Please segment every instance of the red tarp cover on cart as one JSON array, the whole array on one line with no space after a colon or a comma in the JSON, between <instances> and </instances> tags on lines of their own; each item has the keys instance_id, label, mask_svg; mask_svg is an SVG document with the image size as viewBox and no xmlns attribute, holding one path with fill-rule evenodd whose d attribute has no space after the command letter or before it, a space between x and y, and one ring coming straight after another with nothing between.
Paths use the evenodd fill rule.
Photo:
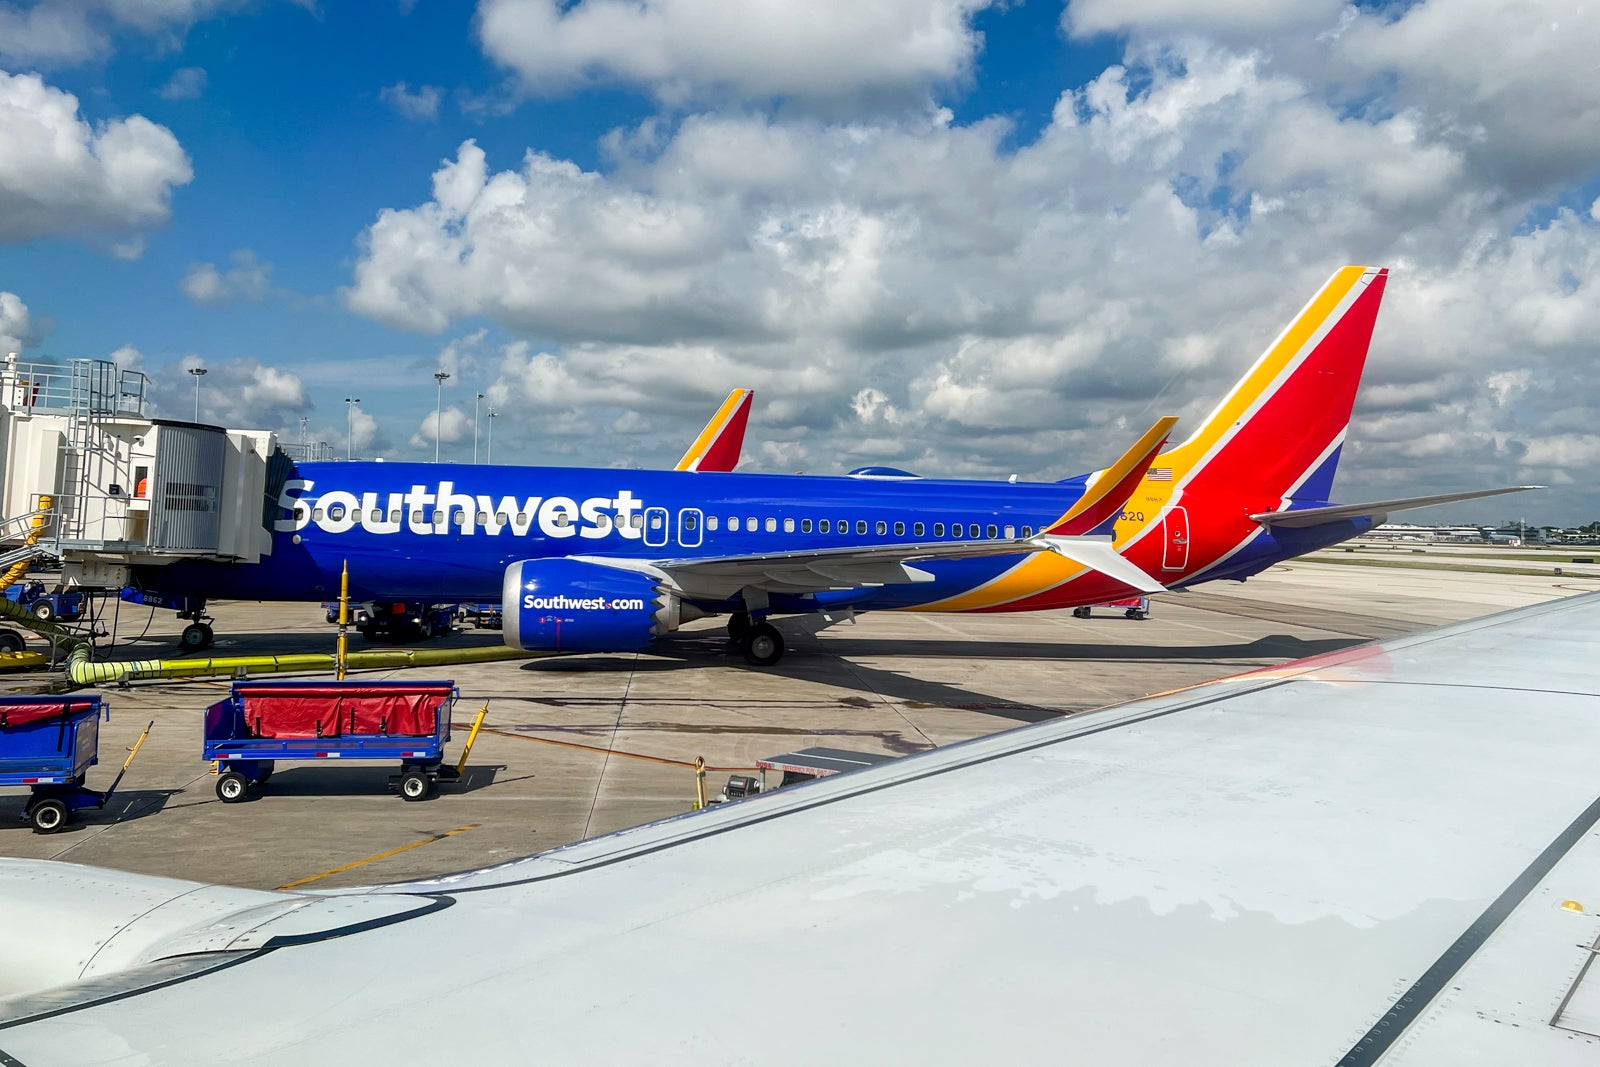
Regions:
<instances>
[{"instance_id":1,"label":"red tarp cover on cart","mask_svg":"<svg viewBox=\"0 0 1600 1067\"><path fill-rule=\"evenodd\" d=\"M246 720L254 736L269 738L304 738L335 737L347 734L429 736L437 731L439 710L452 694L448 687L396 691L388 688L329 688L241 692Z\"/></svg>"},{"instance_id":2,"label":"red tarp cover on cart","mask_svg":"<svg viewBox=\"0 0 1600 1067\"><path fill-rule=\"evenodd\" d=\"M8 704L0 707L0 729L19 727L44 720L90 711L93 707L93 701L76 700L66 701Z\"/></svg>"}]
</instances>

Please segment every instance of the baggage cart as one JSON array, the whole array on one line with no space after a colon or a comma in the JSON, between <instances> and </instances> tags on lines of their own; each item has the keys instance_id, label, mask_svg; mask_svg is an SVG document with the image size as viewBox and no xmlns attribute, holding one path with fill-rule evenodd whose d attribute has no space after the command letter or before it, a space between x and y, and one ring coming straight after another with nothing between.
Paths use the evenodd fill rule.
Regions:
<instances>
[{"instance_id":1,"label":"baggage cart","mask_svg":"<svg viewBox=\"0 0 1600 1067\"><path fill-rule=\"evenodd\" d=\"M154 724L148 725L110 786L103 792L85 787L88 769L98 763L99 724L103 715L109 719L109 707L100 696L78 694L64 697L35 695L0 697L0 786L26 786L32 791L21 816L39 834L55 833L67 825L76 811L105 807Z\"/></svg>"},{"instance_id":2,"label":"baggage cart","mask_svg":"<svg viewBox=\"0 0 1600 1067\"><path fill-rule=\"evenodd\" d=\"M1135 620L1142 620L1148 617L1150 610L1150 597L1140 595L1095 605L1082 605L1073 610L1074 617L1084 619L1092 618L1092 607L1123 609L1126 617Z\"/></svg>"},{"instance_id":3,"label":"baggage cart","mask_svg":"<svg viewBox=\"0 0 1600 1067\"><path fill-rule=\"evenodd\" d=\"M257 681L233 683L229 697L208 707L204 717L203 759L217 761L216 795L225 803L235 803L264 789L279 761L399 760L401 769L390 778L390 786L407 802L429 797L440 782L457 780L459 769L443 765L443 751L450 738L450 715L459 693L452 681L418 682L305 682Z\"/></svg>"}]
</instances>

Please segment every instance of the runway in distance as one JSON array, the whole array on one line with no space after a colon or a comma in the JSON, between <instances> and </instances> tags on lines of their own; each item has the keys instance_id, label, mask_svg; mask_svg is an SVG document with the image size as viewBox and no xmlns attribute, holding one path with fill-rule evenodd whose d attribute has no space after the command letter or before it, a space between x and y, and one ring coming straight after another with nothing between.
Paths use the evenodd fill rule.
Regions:
<instances>
[{"instance_id":1,"label":"runway in distance","mask_svg":"<svg viewBox=\"0 0 1600 1067\"><path fill-rule=\"evenodd\" d=\"M1071 607L1219 579L1237 579L1364 532L1392 511L1513 491L1521 487L1344 505L1331 502L1332 485L1387 277L1385 270L1353 266L1339 269L1186 441L1162 451L1173 420L1161 420L1108 468L1056 482L929 480L886 467L835 477L676 471L375 463L301 463L268 490L280 505L271 554L255 565L187 561L134 571L133 583L168 599L327 600L347 559L355 598L502 600L507 644L548 652L640 651L695 617L728 615L730 636L755 666L777 663L784 644L770 617L822 613L833 619L858 611L1005 612ZM734 408L728 425L743 430L746 408Z\"/></svg>"},{"instance_id":2,"label":"runway in distance","mask_svg":"<svg viewBox=\"0 0 1600 1067\"><path fill-rule=\"evenodd\" d=\"M486 868L412 883L314 893L254 891L41 860L0 859L0 1063L28 1067L129 1064L599 1063L1056 1063L1266 1067L1294 1064L1592 1064L1600 1050L1600 971L1592 964L1600 920L1600 788L1592 756L1600 747L1600 594L1588 594L978 738ZM760 960L759 981L726 979Z\"/></svg>"}]
</instances>

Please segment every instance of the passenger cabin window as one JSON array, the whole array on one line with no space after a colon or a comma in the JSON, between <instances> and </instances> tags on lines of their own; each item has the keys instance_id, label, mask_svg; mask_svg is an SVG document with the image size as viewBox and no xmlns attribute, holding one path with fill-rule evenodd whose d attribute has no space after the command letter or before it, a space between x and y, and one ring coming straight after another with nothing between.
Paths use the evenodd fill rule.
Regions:
<instances>
[{"instance_id":1,"label":"passenger cabin window","mask_svg":"<svg viewBox=\"0 0 1600 1067\"><path fill-rule=\"evenodd\" d=\"M754 532L758 530L758 525L757 520L754 516L746 518L746 529L749 531Z\"/></svg>"},{"instance_id":2,"label":"passenger cabin window","mask_svg":"<svg viewBox=\"0 0 1600 1067\"><path fill-rule=\"evenodd\" d=\"M695 514L691 512L683 515L683 524L685 530L692 531L698 528L698 520Z\"/></svg>"},{"instance_id":3,"label":"passenger cabin window","mask_svg":"<svg viewBox=\"0 0 1600 1067\"><path fill-rule=\"evenodd\" d=\"M654 514L649 517L649 525L652 530L658 530L662 528L663 524L663 517L659 514ZM562 515L560 525L566 525L566 516Z\"/></svg>"},{"instance_id":4,"label":"passenger cabin window","mask_svg":"<svg viewBox=\"0 0 1600 1067\"><path fill-rule=\"evenodd\" d=\"M864 520L857 520L855 526L856 533L859 535L866 535L868 528L868 523Z\"/></svg>"},{"instance_id":5,"label":"passenger cabin window","mask_svg":"<svg viewBox=\"0 0 1600 1067\"><path fill-rule=\"evenodd\" d=\"M445 518L445 513L441 510L435 510L432 514L432 523L437 526L443 523Z\"/></svg>"},{"instance_id":6,"label":"passenger cabin window","mask_svg":"<svg viewBox=\"0 0 1600 1067\"><path fill-rule=\"evenodd\" d=\"M499 524L504 525L510 521L510 517L508 513L501 512L496 514L495 519Z\"/></svg>"},{"instance_id":7,"label":"passenger cabin window","mask_svg":"<svg viewBox=\"0 0 1600 1067\"><path fill-rule=\"evenodd\" d=\"M642 530L644 526L644 516L636 514L631 517L631 524L632 528Z\"/></svg>"},{"instance_id":8,"label":"passenger cabin window","mask_svg":"<svg viewBox=\"0 0 1600 1067\"><path fill-rule=\"evenodd\" d=\"M943 537L945 534L945 527L943 523L933 523L933 535L936 537Z\"/></svg>"},{"instance_id":9,"label":"passenger cabin window","mask_svg":"<svg viewBox=\"0 0 1600 1067\"><path fill-rule=\"evenodd\" d=\"M785 533L793 533L796 527L794 518L785 518L783 522L783 528Z\"/></svg>"},{"instance_id":10,"label":"passenger cabin window","mask_svg":"<svg viewBox=\"0 0 1600 1067\"><path fill-rule=\"evenodd\" d=\"M313 508L312 515L314 521L320 520L324 517L324 513L323 509L319 507L320 508Z\"/></svg>"},{"instance_id":11,"label":"passenger cabin window","mask_svg":"<svg viewBox=\"0 0 1600 1067\"><path fill-rule=\"evenodd\" d=\"M419 510L411 512L411 523L415 524L419 524L423 521L424 513Z\"/></svg>"},{"instance_id":12,"label":"passenger cabin window","mask_svg":"<svg viewBox=\"0 0 1600 1067\"><path fill-rule=\"evenodd\" d=\"M877 521L875 524L875 531L877 535L881 536L886 534L888 530L888 524L884 521Z\"/></svg>"},{"instance_id":13,"label":"passenger cabin window","mask_svg":"<svg viewBox=\"0 0 1600 1067\"><path fill-rule=\"evenodd\" d=\"M819 532L825 534L830 533L832 530L831 520L825 519L819 520Z\"/></svg>"},{"instance_id":14,"label":"passenger cabin window","mask_svg":"<svg viewBox=\"0 0 1600 1067\"><path fill-rule=\"evenodd\" d=\"M706 526L707 530L714 531L718 529L719 523L719 518L713 515L706 518Z\"/></svg>"},{"instance_id":15,"label":"passenger cabin window","mask_svg":"<svg viewBox=\"0 0 1600 1067\"><path fill-rule=\"evenodd\" d=\"M335 520L342 519L345 513L345 509L343 505L336 504L329 507L327 510L328 517Z\"/></svg>"},{"instance_id":16,"label":"passenger cabin window","mask_svg":"<svg viewBox=\"0 0 1600 1067\"><path fill-rule=\"evenodd\" d=\"M918 538L924 537L926 529L924 522L916 522L913 526L913 535Z\"/></svg>"},{"instance_id":17,"label":"passenger cabin window","mask_svg":"<svg viewBox=\"0 0 1600 1067\"><path fill-rule=\"evenodd\" d=\"M1016 536L1015 527L1011 525L1007 525L1004 529L1004 536L1008 539L1014 539Z\"/></svg>"},{"instance_id":18,"label":"passenger cabin window","mask_svg":"<svg viewBox=\"0 0 1600 1067\"><path fill-rule=\"evenodd\" d=\"M896 537L904 536L905 532L905 522L894 522L894 533Z\"/></svg>"},{"instance_id":19,"label":"passenger cabin window","mask_svg":"<svg viewBox=\"0 0 1600 1067\"><path fill-rule=\"evenodd\" d=\"M479 512L477 515L477 521L479 525L487 525L490 521L490 515L486 512Z\"/></svg>"},{"instance_id":20,"label":"passenger cabin window","mask_svg":"<svg viewBox=\"0 0 1600 1067\"><path fill-rule=\"evenodd\" d=\"M775 518L769 517L765 521L765 530L770 533L776 531L777 527L777 522Z\"/></svg>"},{"instance_id":21,"label":"passenger cabin window","mask_svg":"<svg viewBox=\"0 0 1600 1067\"><path fill-rule=\"evenodd\" d=\"M728 530L730 531L737 532L740 528L740 519L736 516L731 516L728 520Z\"/></svg>"},{"instance_id":22,"label":"passenger cabin window","mask_svg":"<svg viewBox=\"0 0 1600 1067\"><path fill-rule=\"evenodd\" d=\"M560 513L555 516L554 525L559 528L565 528L570 525L570 516L564 513ZM652 521L652 527L659 528L659 519Z\"/></svg>"},{"instance_id":23,"label":"passenger cabin window","mask_svg":"<svg viewBox=\"0 0 1600 1067\"><path fill-rule=\"evenodd\" d=\"M1033 528L1029 525L1024 525L1022 528L1022 535L1025 539L1033 536Z\"/></svg>"},{"instance_id":24,"label":"passenger cabin window","mask_svg":"<svg viewBox=\"0 0 1600 1067\"><path fill-rule=\"evenodd\" d=\"M468 519L468 515L463 511L457 511L454 516L454 520L456 525L463 528L467 525Z\"/></svg>"},{"instance_id":25,"label":"passenger cabin window","mask_svg":"<svg viewBox=\"0 0 1600 1067\"><path fill-rule=\"evenodd\" d=\"M808 534L813 532L813 520L809 518L801 520L801 532Z\"/></svg>"},{"instance_id":26,"label":"passenger cabin window","mask_svg":"<svg viewBox=\"0 0 1600 1067\"><path fill-rule=\"evenodd\" d=\"M987 525L985 536L989 539L994 539L998 537L999 532L997 526L993 524Z\"/></svg>"},{"instance_id":27,"label":"passenger cabin window","mask_svg":"<svg viewBox=\"0 0 1600 1067\"><path fill-rule=\"evenodd\" d=\"M369 519L373 522L378 522L382 521L383 513L380 509L371 509Z\"/></svg>"}]
</instances>

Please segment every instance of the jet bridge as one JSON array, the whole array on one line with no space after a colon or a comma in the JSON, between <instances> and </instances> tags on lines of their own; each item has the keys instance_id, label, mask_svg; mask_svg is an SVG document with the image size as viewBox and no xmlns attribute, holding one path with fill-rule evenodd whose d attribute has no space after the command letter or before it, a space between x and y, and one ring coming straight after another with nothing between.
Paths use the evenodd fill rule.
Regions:
<instances>
[{"instance_id":1,"label":"jet bridge","mask_svg":"<svg viewBox=\"0 0 1600 1067\"><path fill-rule=\"evenodd\" d=\"M268 472L284 477L290 461L270 431L232 429L150 416L147 376L102 359L71 359L63 365L22 361L12 352L0 366L0 565L45 553L60 557L66 583L110 591L126 585L130 566L163 565L183 558L253 563L270 553L274 495ZM34 515L45 521L45 533L25 545Z\"/></svg>"}]
</instances>

